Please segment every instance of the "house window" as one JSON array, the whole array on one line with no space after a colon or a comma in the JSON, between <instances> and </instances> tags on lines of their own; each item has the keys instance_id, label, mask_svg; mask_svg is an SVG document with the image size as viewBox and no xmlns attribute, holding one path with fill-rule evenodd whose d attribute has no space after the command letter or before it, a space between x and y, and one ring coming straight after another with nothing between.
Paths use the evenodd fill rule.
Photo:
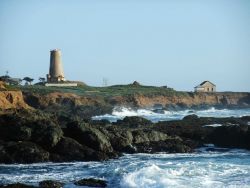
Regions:
<instances>
[{"instance_id":1,"label":"house window","mask_svg":"<svg viewBox=\"0 0 250 188\"><path fill-rule=\"evenodd\" d=\"M214 88L212 88L212 91L214 91Z\"/></svg>"},{"instance_id":2,"label":"house window","mask_svg":"<svg viewBox=\"0 0 250 188\"><path fill-rule=\"evenodd\" d=\"M209 91L209 88L207 88L207 91Z\"/></svg>"}]
</instances>

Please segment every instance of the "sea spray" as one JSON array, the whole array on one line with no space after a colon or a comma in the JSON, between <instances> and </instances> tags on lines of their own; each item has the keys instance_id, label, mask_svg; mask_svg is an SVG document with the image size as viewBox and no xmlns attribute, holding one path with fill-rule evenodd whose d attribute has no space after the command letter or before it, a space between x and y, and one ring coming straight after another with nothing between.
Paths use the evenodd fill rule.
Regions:
<instances>
[{"instance_id":1,"label":"sea spray","mask_svg":"<svg viewBox=\"0 0 250 188\"><path fill-rule=\"evenodd\" d=\"M0 165L0 184L7 184L17 182L36 185L40 181L51 179L66 183L65 187L70 188L76 187L71 182L84 178L93 178L104 179L108 181L108 187L127 188L139 187L144 188L151 187L155 188L172 187L190 187L194 188L203 187L250 187L250 152L246 150L234 149L220 152L221 148L213 148L213 151L208 151L209 147L198 149L195 153L173 154L167 154L163 153L155 154L127 154L120 158L103 162L81 162L59 163L20 164Z\"/></svg>"},{"instance_id":2,"label":"sea spray","mask_svg":"<svg viewBox=\"0 0 250 188\"><path fill-rule=\"evenodd\" d=\"M199 116L200 117L232 117L230 116L236 117L240 117L250 115L250 109L217 109L213 107L210 108L206 110L196 110L190 109L179 111L174 111L162 110L161 113L157 113L154 109L135 109L124 107L115 107L113 110L112 114L108 114L97 116L95 116L91 119L97 120L106 119L112 122L116 122L117 120L122 119L127 116L138 116L143 117L152 121L152 122L165 121L175 120L179 120L186 116L191 114L195 114Z\"/></svg>"}]
</instances>

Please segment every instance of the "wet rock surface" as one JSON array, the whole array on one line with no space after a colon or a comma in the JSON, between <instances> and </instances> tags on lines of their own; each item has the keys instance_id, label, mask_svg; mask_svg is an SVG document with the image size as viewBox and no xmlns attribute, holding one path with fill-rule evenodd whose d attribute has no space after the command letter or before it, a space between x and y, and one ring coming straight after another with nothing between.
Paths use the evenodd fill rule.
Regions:
<instances>
[{"instance_id":1,"label":"wet rock surface","mask_svg":"<svg viewBox=\"0 0 250 188\"><path fill-rule=\"evenodd\" d=\"M63 183L51 180L44 180L46 181L39 182L39 188L61 188L65 185Z\"/></svg>"},{"instance_id":2,"label":"wet rock surface","mask_svg":"<svg viewBox=\"0 0 250 188\"><path fill-rule=\"evenodd\" d=\"M0 188L38 188L34 186L33 186L20 183L14 183L16 184L3 185L1 186L0 184Z\"/></svg>"},{"instance_id":3,"label":"wet rock surface","mask_svg":"<svg viewBox=\"0 0 250 188\"><path fill-rule=\"evenodd\" d=\"M95 187L106 187L107 185L107 181L98 179L90 178L86 179L83 179L76 182L73 184L80 186Z\"/></svg>"},{"instance_id":4,"label":"wet rock surface","mask_svg":"<svg viewBox=\"0 0 250 188\"><path fill-rule=\"evenodd\" d=\"M0 163L31 163L52 161L57 162L82 161L101 161L119 157L123 153L136 153L140 152L147 153L163 152L170 153L179 153L192 152L196 148L208 143L212 143L216 146L225 147L250 149L250 131L248 123L250 118L247 116L239 118L200 118L195 115L190 115L185 117L181 120L153 123L141 117L127 117L115 123L111 123L106 121L94 121L82 118L76 119L69 117L65 118L59 117L54 114L49 114L39 111L12 111L0 115ZM220 124L221 126L215 127L209 126L213 124Z\"/></svg>"}]
</instances>

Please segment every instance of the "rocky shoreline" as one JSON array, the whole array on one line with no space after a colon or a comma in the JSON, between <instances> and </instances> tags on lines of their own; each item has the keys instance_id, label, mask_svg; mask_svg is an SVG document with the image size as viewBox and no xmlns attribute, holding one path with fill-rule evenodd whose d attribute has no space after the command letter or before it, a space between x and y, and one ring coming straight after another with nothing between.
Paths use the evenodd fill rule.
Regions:
<instances>
[{"instance_id":1,"label":"rocky shoreline","mask_svg":"<svg viewBox=\"0 0 250 188\"><path fill-rule=\"evenodd\" d=\"M117 158L126 153L155 153L159 152L172 153L191 153L197 148L210 144L220 147L250 149L250 127L249 129L250 116L246 116L238 118L234 117L225 118L199 117L195 115L188 115L181 120L169 121L165 121L154 123L141 117L126 117L122 120L112 123L106 120L94 120L78 117L68 117L47 113L37 110L8 110L0 113L0 163L5 164L21 163L25 164L43 162L61 162L84 161L102 161ZM49 181L39 184L39 187L62 187L63 185L59 182ZM14 188L35 187L27 185L21 184L4 185L1 187L10 187ZM88 185L91 186L93 182Z\"/></svg>"},{"instance_id":2,"label":"rocky shoreline","mask_svg":"<svg viewBox=\"0 0 250 188\"><path fill-rule=\"evenodd\" d=\"M49 180L45 180L38 183L40 184L37 186L29 185L20 183L16 183L7 185L0 185L0 188L62 188L64 185L65 184L57 181ZM92 187L106 187L107 185L107 181L99 179L89 178L87 179L82 179L75 182L73 184L77 186Z\"/></svg>"},{"instance_id":3,"label":"rocky shoreline","mask_svg":"<svg viewBox=\"0 0 250 188\"><path fill-rule=\"evenodd\" d=\"M17 111L11 111L0 115L0 163L4 163L8 164L15 163L29 163L46 162L50 161L55 162L82 161L101 161L119 157L124 153L153 153L157 152L180 153L192 152L196 148L210 143L221 147L239 148L250 149L250 131L249 127L250 117L248 116L237 118L206 118L204 117L200 118L195 115L190 115L185 117L181 120L169 121L155 123L140 117L127 117L114 123L104 120L99 121L81 118L75 119L67 118L44 113L39 111L21 110ZM208 126L206 125L221 124L219 127Z\"/></svg>"}]
</instances>

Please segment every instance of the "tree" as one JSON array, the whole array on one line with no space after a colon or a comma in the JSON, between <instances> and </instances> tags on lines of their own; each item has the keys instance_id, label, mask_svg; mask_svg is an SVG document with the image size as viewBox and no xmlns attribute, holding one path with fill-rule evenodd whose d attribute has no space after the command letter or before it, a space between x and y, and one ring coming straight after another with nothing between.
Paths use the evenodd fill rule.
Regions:
<instances>
[{"instance_id":1,"label":"tree","mask_svg":"<svg viewBox=\"0 0 250 188\"><path fill-rule=\"evenodd\" d=\"M20 84L22 81L22 79L16 78L9 78L8 81L9 85L20 85Z\"/></svg>"},{"instance_id":2,"label":"tree","mask_svg":"<svg viewBox=\"0 0 250 188\"><path fill-rule=\"evenodd\" d=\"M33 79L29 77L24 77L23 80L27 82L27 84L28 82L30 86L32 81L33 82L34 79Z\"/></svg>"},{"instance_id":3,"label":"tree","mask_svg":"<svg viewBox=\"0 0 250 188\"><path fill-rule=\"evenodd\" d=\"M39 81L43 83L47 80L46 79L42 77L39 77Z\"/></svg>"},{"instance_id":4,"label":"tree","mask_svg":"<svg viewBox=\"0 0 250 188\"><path fill-rule=\"evenodd\" d=\"M7 75L3 75L5 76L0 76L0 81L5 81L6 82L10 77Z\"/></svg>"}]
</instances>

